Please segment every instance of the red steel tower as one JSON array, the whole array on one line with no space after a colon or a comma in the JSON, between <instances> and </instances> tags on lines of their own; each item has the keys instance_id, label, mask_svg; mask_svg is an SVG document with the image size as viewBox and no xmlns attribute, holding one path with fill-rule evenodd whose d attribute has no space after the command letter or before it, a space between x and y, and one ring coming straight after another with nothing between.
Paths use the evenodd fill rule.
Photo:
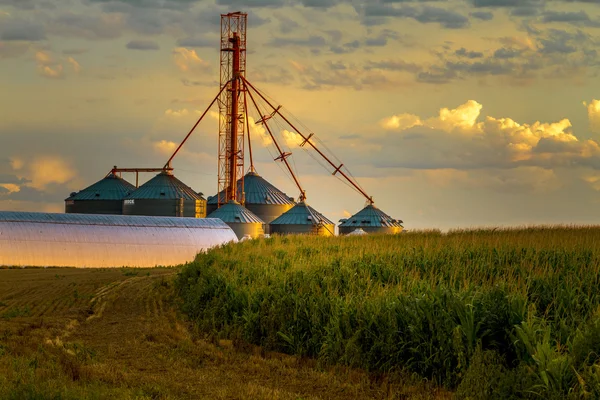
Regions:
<instances>
[{"instance_id":1,"label":"red steel tower","mask_svg":"<svg viewBox=\"0 0 600 400\"><path fill-rule=\"evenodd\" d=\"M246 105L244 99L245 86L243 82L246 69L246 38L247 14L240 12L221 14L220 84L222 90L218 99L219 109L219 151L218 174L218 193L224 193L218 197L218 207L233 199L244 205L243 180L241 193L237 193L237 180L244 177L244 146Z\"/></svg>"}]
</instances>

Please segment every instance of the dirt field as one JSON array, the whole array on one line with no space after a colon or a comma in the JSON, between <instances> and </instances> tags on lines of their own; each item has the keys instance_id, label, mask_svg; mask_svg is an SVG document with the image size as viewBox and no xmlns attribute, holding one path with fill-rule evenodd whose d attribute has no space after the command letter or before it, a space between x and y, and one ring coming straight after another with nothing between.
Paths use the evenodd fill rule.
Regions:
<instances>
[{"instance_id":1,"label":"dirt field","mask_svg":"<svg viewBox=\"0 0 600 400\"><path fill-rule=\"evenodd\" d=\"M327 368L318 365L312 360L262 352L259 348L241 343L232 343L194 332L178 313L172 285L177 269L49 269L0 269L0 399L251 399L407 399L450 398L449 394L441 392L420 382L415 383L404 375L376 376L345 368Z\"/></svg>"}]
</instances>

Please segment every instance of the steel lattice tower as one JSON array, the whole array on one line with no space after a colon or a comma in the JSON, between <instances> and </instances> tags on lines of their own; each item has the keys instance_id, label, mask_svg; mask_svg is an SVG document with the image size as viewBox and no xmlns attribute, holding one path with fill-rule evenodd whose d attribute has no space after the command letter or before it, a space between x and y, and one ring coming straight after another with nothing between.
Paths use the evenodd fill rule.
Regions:
<instances>
[{"instance_id":1,"label":"steel lattice tower","mask_svg":"<svg viewBox=\"0 0 600 400\"><path fill-rule=\"evenodd\" d=\"M241 77L245 77L246 65L246 38L247 14L238 12L221 15L220 71L220 88L226 87L218 98L219 110L219 150L218 173L218 193L225 193L218 196L218 207L233 199L244 205L243 177L244 173L244 146L246 106L244 100L244 86ZM238 194L237 187L237 179L242 178L242 191Z\"/></svg>"}]
</instances>

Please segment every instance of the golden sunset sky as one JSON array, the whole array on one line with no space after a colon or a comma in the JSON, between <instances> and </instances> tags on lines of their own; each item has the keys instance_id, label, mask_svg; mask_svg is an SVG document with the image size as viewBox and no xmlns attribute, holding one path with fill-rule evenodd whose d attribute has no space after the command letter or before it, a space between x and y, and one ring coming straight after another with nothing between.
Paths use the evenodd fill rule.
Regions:
<instances>
[{"instance_id":1,"label":"golden sunset sky","mask_svg":"<svg viewBox=\"0 0 600 400\"><path fill-rule=\"evenodd\" d=\"M407 229L559 223L600 223L600 53L600 1L480 0L416 1L387 0L0 0L0 209L63 212L64 198L102 178L113 167L161 167L218 91L220 13L248 11L248 80L285 107L340 158L384 212L403 220ZM296 136L277 129L280 141L294 153L293 159L311 205L335 221L364 207L364 199L321 167L298 145ZM213 112L202 124L173 164L176 176L207 196L217 191L217 117ZM273 145L258 127L252 131L257 171L289 195L298 197L294 184L272 160Z\"/></svg>"}]
</instances>

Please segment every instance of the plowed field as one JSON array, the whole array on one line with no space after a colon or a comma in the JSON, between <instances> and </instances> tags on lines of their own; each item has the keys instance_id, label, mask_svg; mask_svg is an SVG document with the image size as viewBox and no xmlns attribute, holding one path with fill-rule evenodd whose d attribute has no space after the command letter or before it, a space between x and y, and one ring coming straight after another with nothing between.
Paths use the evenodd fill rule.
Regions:
<instances>
[{"instance_id":1,"label":"plowed field","mask_svg":"<svg viewBox=\"0 0 600 400\"><path fill-rule=\"evenodd\" d=\"M0 399L285 399L448 398L447 394L400 376L375 376L359 370L320 367L314 360L264 352L259 348L242 343L230 343L206 332L199 334L179 315L172 284L177 269L49 269L0 269Z\"/></svg>"}]
</instances>

